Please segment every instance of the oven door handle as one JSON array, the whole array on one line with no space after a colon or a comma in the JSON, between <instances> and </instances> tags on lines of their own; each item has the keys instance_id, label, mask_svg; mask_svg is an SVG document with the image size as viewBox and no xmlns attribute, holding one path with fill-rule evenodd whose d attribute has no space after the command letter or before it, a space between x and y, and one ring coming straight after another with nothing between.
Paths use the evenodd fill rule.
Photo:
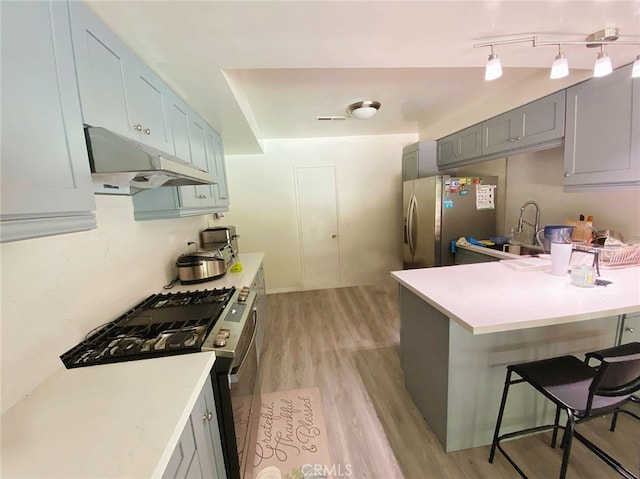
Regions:
<instances>
[{"instance_id":1,"label":"oven door handle","mask_svg":"<svg viewBox=\"0 0 640 479\"><path fill-rule=\"evenodd\" d=\"M244 356L236 370L236 374L229 373L229 384L234 384L238 382L243 367L246 361L245 361L251 350L254 346L256 336L257 328L257 308L253 306L252 311L253 323L253 334Z\"/></svg>"}]
</instances>

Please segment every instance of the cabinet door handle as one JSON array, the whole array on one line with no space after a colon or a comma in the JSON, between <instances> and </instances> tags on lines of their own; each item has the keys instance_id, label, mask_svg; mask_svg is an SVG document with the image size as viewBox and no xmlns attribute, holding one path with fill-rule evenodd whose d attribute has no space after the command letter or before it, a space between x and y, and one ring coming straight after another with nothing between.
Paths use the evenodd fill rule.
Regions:
<instances>
[{"instance_id":1,"label":"cabinet door handle","mask_svg":"<svg viewBox=\"0 0 640 479\"><path fill-rule=\"evenodd\" d=\"M635 329L630 327L626 327L625 330L627 332L633 333L635 330Z\"/></svg>"},{"instance_id":2,"label":"cabinet door handle","mask_svg":"<svg viewBox=\"0 0 640 479\"><path fill-rule=\"evenodd\" d=\"M133 126L134 130L138 131L142 131L142 126L141 124L137 124Z\"/></svg>"},{"instance_id":3,"label":"cabinet door handle","mask_svg":"<svg viewBox=\"0 0 640 479\"><path fill-rule=\"evenodd\" d=\"M565 172L564 175L565 178L567 178L571 175L570 174L569 172Z\"/></svg>"},{"instance_id":4,"label":"cabinet door handle","mask_svg":"<svg viewBox=\"0 0 640 479\"><path fill-rule=\"evenodd\" d=\"M151 130L148 128L147 127L144 131L145 134L149 135L151 134Z\"/></svg>"},{"instance_id":5,"label":"cabinet door handle","mask_svg":"<svg viewBox=\"0 0 640 479\"><path fill-rule=\"evenodd\" d=\"M204 420L211 421L213 417L213 416L212 412L207 412L203 417Z\"/></svg>"},{"instance_id":6,"label":"cabinet door handle","mask_svg":"<svg viewBox=\"0 0 640 479\"><path fill-rule=\"evenodd\" d=\"M208 197L205 195L198 195L197 198L201 199L205 199Z\"/></svg>"}]
</instances>

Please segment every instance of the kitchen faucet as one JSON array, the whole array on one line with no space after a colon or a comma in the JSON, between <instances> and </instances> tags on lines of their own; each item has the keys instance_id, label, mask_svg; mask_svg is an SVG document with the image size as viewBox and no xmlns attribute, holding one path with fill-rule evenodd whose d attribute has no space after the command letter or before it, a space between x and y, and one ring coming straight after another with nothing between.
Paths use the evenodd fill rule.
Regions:
<instances>
[{"instance_id":1,"label":"kitchen faucet","mask_svg":"<svg viewBox=\"0 0 640 479\"><path fill-rule=\"evenodd\" d=\"M526 224L534 228L533 237L531 244L534 245L536 244L536 234L539 229L540 212L540 208L536 201L528 200L521 206L517 229L518 233L521 233L523 229L523 225ZM535 224L530 223L526 221L523 217L525 210L529 205L533 205L536 211L535 218Z\"/></svg>"}]
</instances>

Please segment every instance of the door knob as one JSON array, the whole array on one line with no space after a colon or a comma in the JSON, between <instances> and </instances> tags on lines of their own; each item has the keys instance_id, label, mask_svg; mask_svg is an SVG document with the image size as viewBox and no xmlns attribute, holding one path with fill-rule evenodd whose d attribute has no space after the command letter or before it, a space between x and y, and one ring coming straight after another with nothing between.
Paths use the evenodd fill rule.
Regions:
<instances>
[{"instance_id":1,"label":"door knob","mask_svg":"<svg viewBox=\"0 0 640 479\"><path fill-rule=\"evenodd\" d=\"M203 419L206 420L211 421L213 417L213 416L212 412L206 412L208 413L204 414Z\"/></svg>"},{"instance_id":2,"label":"door knob","mask_svg":"<svg viewBox=\"0 0 640 479\"><path fill-rule=\"evenodd\" d=\"M336 233L335 235L334 233L332 236L332 239L336 239L337 237Z\"/></svg>"},{"instance_id":3,"label":"door knob","mask_svg":"<svg viewBox=\"0 0 640 479\"><path fill-rule=\"evenodd\" d=\"M137 131L142 131L142 126L141 124L137 124L132 127Z\"/></svg>"},{"instance_id":4,"label":"door knob","mask_svg":"<svg viewBox=\"0 0 640 479\"><path fill-rule=\"evenodd\" d=\"M630 327L626 327L625 330L627 332L632 333L636 330L635 329Z\"/></svg>"}]
</instances>

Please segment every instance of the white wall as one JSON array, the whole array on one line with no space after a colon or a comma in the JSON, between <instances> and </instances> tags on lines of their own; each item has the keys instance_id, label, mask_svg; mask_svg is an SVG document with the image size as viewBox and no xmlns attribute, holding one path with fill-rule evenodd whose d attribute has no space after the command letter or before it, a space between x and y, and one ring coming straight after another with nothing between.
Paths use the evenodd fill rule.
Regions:
<instances>
[{"instance_id":1,"label":"white wall","mask_svg":"<svg viewBox=\"0 0 640 479\"><path fill-rule=\"evenodd\" d=\"M229 224L235 224L240 235L239 246L241 252L265 251L265 273L268 292L303 290L294 173L297 166L335 165L338 206L339 247L341 262L341 283L334 286L343 286L372 283L387 279L390 271L401 268L401 187L402 147L417 141L417 135L384 135L386 136L272 140L264 140L264 154L227 156L227 164L232 203L232 208L225 218Z\"/></svg>"},{"instance_id":2,"label":"white wall","mask_svg":"<svg viewBox=\"0 0 640 479\"><path fill-rule=\"evenodd\" d=\"M578 220L580 214L594 216L594 228L599 229L612 229L621 232L626 239L640 235L640 190L621 191L563 192L562 185L564 171L563 160L563 146L552 149L524 154L508 158L507 163L507 192L505 224L506 228L517 225L519 209L524 202L530 199L537 201L541 208L541 225L550 224L563 224L565 219ZM533 208L526 210L526 216L531 222L534 217Z\"/></svg>"},{"instance_id":3,"label":"white wall","mask_svg":"<svg viewBox=\"0 0 640 479\"><path fill-rule=\"evenodd\" d=\"M1 399L3 412L63 365L58 356L75 345L92 329L115 318L146 297L157 291L176 275L175 262L177 256L187 250L186 240L197 241L199 230L214 224L223 224L221 220L214 222L210 215L183 219L134 222L131 198L96 196L98 228L92 231L0 244L2 355Z\"/></svg>"}]
</instances>

